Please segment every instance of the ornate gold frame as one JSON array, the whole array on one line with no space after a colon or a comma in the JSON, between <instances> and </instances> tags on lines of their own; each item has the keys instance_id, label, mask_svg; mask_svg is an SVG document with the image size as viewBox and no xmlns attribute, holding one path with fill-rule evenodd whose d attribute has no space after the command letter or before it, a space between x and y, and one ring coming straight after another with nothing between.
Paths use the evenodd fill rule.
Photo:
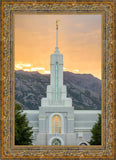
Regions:
<instances>
[{"instance_id":1,"label":"ornate gold frame","mask_svg":"<svg viewBox=\"0 0 116 160\"><path fill-rule=\"evenodd\" d=\"M2 63L2 69L0 71L2 78L2 93L0 92L2 96L2 108L0 108L0 111L2 111L2 119L1 117L2 123L2 134L0 133L2 137L2 141L0 141L2 144L0 155L2 159L8 159L21 158L34 159L38 158L45 159L92 159L96 158L98 159L107 158L114 159L115 154L114 151L114 131L115 133L114 126L114 79L114 33L114 2L86 2L82 1L80 2L70 1L62 2L46 1L42 1L36 2L36 0L32 0L30 3L28 0L21 2L18 0L17 2L5 1L2 2L2 53L0 59ZM26 13L35 14L61 14L59 13L66 14L102 14L102 145L98 146L55 146L57 147L51 146L15 146L14 143L14 46L14 30L13 32L14 24L14 18L15 14L21 14L19 13L28 14Z\"/></svg>"}]
</instances>

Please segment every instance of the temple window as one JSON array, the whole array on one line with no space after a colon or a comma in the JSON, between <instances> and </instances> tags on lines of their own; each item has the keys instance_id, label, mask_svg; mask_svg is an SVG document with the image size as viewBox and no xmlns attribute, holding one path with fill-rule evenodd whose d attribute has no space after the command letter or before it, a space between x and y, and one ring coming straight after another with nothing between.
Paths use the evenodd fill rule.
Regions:
<instances>
[{"instance_id":1,"label":"temple window","mask_svg":"<svg viewBox=\"0 0 116 160\"><path fill-rule=\"evenodd\" d=\"M54 115L52 118L52 132L53 134L57 133L61 133L61 117L58 115Z\"/></svg>"}]
</instances>

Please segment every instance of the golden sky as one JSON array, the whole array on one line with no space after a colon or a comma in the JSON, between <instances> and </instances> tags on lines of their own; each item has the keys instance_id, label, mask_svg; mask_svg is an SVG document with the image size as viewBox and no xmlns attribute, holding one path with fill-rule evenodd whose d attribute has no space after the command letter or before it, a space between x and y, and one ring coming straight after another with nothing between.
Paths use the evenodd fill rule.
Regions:
<instances>
[{"instance_id":1,"label":"golden sky","mask_svg":"<svg viewBox=\"0 0 116 160\"><path fill-rule=\"evenodd\" d=\"M63 54L64 66L64 71L70 71L76 73L82 74L84 73L91 74L100 79L101 79L101 22L101 15L15 15L15 69L18 70L33 71L37 71L44 74L50 73L50 55L55 52L56 38L56 20L59 20L58 39L59 51Z\"/></svg>"}]
</instances>

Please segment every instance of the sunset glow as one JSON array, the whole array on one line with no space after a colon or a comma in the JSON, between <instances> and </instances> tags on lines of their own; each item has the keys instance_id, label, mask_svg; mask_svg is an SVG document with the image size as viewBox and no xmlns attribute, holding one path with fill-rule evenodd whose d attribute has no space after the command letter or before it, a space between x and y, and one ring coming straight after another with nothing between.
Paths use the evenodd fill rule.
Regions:
<instances>
[{"instance_id":1,"label":"sunset glow","mask_svg":"<svg viewBox=\"0 0 116 160\"><path fill-rule=\"evenodd\" d=\"M45 68L39 67L34 67L30 64L25 64L19 63L21 64L15 64L15 70L22 70L31 72L34 71L38 71L39 73L46 74L48 71L45 70Z\"/></svg>"},{"instance_id":2,"label":"sunset glow","mask_svg":"<svg viewBox=\"0 0 116 160\"><path fill-rule=\"evenodd\" d=\"M20 63L22 64L15 64L15 70L22 70L32 72L33 71L37 71L42 74L50 74L50 71L46 70L45 68L39 67L34 67L30 64L24 64ZM69 71L75 73L79 73L79 70L77 69L71 71L70 69L64 68L63 67L63 71Z\"/></svg>"},{"instance_id":3,"label":"sunset glow","mask_svg":"<svg viewBox=\"0 0 116 160\"><path fill-rule=\"evenodd\" d=\"M50 74L50 55L54 53L55 49L56 41L56 20L59 19L58 42L59 50L62 55L63 53L64 65L64 71L69 71L78 74L82 74L84 73L91 74L101 79L101 57L102 53L101 46L101 15L16 15L15 18L15 70L36 71L42 74Z\"/></svg>"}]
</instances>

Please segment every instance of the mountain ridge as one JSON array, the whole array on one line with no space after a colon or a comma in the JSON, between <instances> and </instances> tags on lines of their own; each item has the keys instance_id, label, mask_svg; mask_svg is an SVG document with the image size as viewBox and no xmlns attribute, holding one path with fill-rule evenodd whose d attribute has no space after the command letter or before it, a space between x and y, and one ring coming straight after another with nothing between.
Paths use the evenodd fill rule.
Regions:
<instances>
[{"instance_id":1,"label":"mountain ridge","mask_svg":"<svg viewBox=\"0 0 116 160\"><path fill-rule=\"evenodd\" d=\"M67 87L67 96L71 98L72 98L72 103L75 109L84 109L89 110L87 109L92 109L96 110L97 109L101 109L101 80L95 77L91 74L77 74L67 71L68 72L64 72L64 85L68 86ZM51 84L50 83L50 74L41 74L38 72L28 72L21 70L17 70L19 71L15 71L15 103L20 103L23 109L27 109L36 110L41 106L41 98L46 97L46 93L47 85Z\"/></svg>"}]
</instances>

